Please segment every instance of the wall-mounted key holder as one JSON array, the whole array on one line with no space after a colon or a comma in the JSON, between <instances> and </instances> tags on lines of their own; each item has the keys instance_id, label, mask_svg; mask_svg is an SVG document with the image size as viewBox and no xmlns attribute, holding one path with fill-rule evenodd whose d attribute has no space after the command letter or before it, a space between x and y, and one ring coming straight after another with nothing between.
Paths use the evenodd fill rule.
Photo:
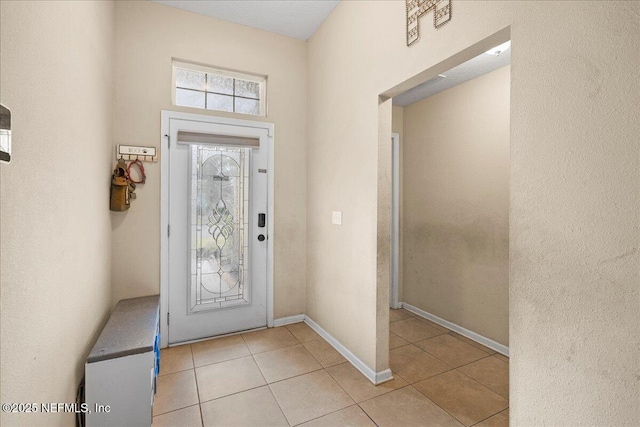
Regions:
<instances>
[{"instance_id":1,"label":"wall-mounted key holder","mask_svg":"<svg viewBox=\"0 0 640 427\"><path fill-rule=\"evenodd\" d=\"M156 147L135 146L125 145L117 145L116 150L116 159L133 160L139 160L143 162L157 162L158 160Z\"/></svg>"}]
</instances>

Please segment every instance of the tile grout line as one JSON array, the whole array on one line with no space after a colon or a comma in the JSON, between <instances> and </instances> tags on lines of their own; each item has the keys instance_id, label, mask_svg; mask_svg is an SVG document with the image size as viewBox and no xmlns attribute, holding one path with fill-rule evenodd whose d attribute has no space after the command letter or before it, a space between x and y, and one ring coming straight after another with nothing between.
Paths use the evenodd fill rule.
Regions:
<instances>
[{"instance_id":1,"label":"tile grout line","mask_svg":"<svg viewBox=\"0 0 640 427\"><path fill-rule=\"evenodd\" d=\"M494 356L494 354L486 354L485 356L465 364L456 367L452 367L452 369L419 381L418 382L426 380L445 373L454 370L458 372L491 391L501 397L505 398L505 397L495 391L475 378L471 377L463 372L458 370L459 369L477 362ZM435 355L431 353L427 350L423 349L415 344L416 343L411 343L421 350L425 352L443 363L448 366L450 366L447 362L439 358ZM475 347L470 344L466 343L468 345ZM423 340L424 341L430 339L430 338ZM510 399L506 398L507 401ZM458 341L465 342L460 340ZM453 338L457 338L452 336Z\"/></svg>"},{"instance_id":2,"label":"tile grout line","mask_svg":"<svg viewBox=\"0 0 640 427\"><path fill-rule=\"evenodd\" d=\"M250 352L248 355L244 355L223 360L217 362L209 363L198 366L194 366L194 369L197 369L206 367L218 364L236 360L248 357L253 356Z\"/></svg>"},{"instance_id":3,"label":"tile grout line","mask_svg":"<svg viewBox=\"0 0 640 427\"><path fill-rule=\"evenodd\" d=\"M235 392L222 396L221 396L201 402L200 403L202 404L211 402L226 398L232 396L263 387L270 385L268 384L262 384L262 385L251 387L244 390L239 391Z\"/></svg>"},{"instance_id":4,"label":"tile grout line","mask_svg":"<svg viewBox=\"0 0 640 427\"><path fill-rule=\"evenodd\" d=\"M253 354L249 354L238 358L228 360L236 360L240 358L247 357L251 356L252 357L265 381L265 384L258 386L245 390L246 391L267 385L275 384L284 381L311 373L321 370L326 369L320 364L320 369L318 369L279 380L271 382L267 381L262 371L256 361ZM291 346L287 346L255 354L263 354L268 352L273 351L279 350L292 347L300 344L295 344ZM219 399L226 396L216 398L205 401L208 402ZM235 394L241 393L242 391L238 392L227 395L228 396ZM225 361L213 363L215 364L227 362ZM210 366L214 364L204 365L202 366ZM340 363L348 363L348 361ZM332 366L337 366L336 364Z\"/></svg>"},{"instance_id":5,"label":"tile grout line","mask_svg":"<svg viewBox=\"0 0 640 427\"><path fill-rule=\"evenodd\" d=\"M198 381L197 377L196 370L195 362L193 354L193 349L191 344L189 344L189 348L191 356L192 361L194 378L195 378L197 396L198 400L198 406L200 414L201 425L204 426L204 421L199 392Z\"/></svg>"},{"instance_id":6,"label":"tile grout line","mask_svg":"<svg viewBox=\"0 0 640 427\"><path fill-rule=\"evenodd\" d=\"M447 367L450 368L446 370L419 380L412 383L407 379L402 376L402 375L395 371L392 371L396 374L402 378L408 385L412 385L425 380L436 377L437 376L451 371L456 369L445 362L436 357L437 356L432 355L421 348L412 343L408 344L409 345L413 345L413 346L427 354L443 364ZM407 346L402 346L402 347L406 347Z\"/></svg>"},{"instance_id":7,"label":"tile grout line","mask_svg":"<svg viewBox=\"0 0 640 427\"><path fill-rule=\"evenodd\" d=\"M489 416L486 418L479 421L471 426L469 427L473 427L476 426L481 423L487 420L492 417L497 415L508 410L510 408L508 407L494 414Z\"/></svg>"},{"instance_id":8,"label":"tile grout line","mask_svg":"<svg viewBox=\"0 0 640 427\"><path fill-rule=\"evenodd\" d=\"M304 343L301 343L303 347L322 368L322 369L326 369L326 368L319 359L304 346ZM320 338L322 338L321 336Z\"/></svg>"},{"instance_id":9,"label":"tile grout line","mask_svg":"<svg viewBox=\"0 0 640 427\"><path fill-rule=\"evenodd\" d=\"M414 387L412 386L414 385L410 385L411 387L421 395L431 402L439 408L449 415L454 419L464 426L466 426L466 424L444 408ZM449 372L451 371L446 371Z\"/></svg>"},{"instance_id":10,"label":"tile grout line","mask_svg":"<svg viewBox=\"0 0 640 427\"><path fill-rule=\"evenodd\" d=\"M458 372L468 378L472 381L485 388L489 391L506 400L509 405L509 399L503 396L496 392L477 380L467 375L460 371L456 367L451 369L446 371L430 377L424 379L410 385L426 398L442 409L461 423L464 424L464 423L452 414L425 395L414 387L413 386L418 383L424 381L428 380L447 373L454 371ZM488 418L489 418L505 410L507 408L504 409L492 414ZM483 421L482 419L473 425ZM492 357L490 355L486 357ZM463 367L468 365L462 365ZM474 363L473 361L469 364ZM481 358L477 360L482 360Z\"/></svg>"},{"instance_id":11,"label":"tile grout line","mask_svg":"<svg viewBox=\"0 0 640 427\"><path fill-rule=\"evenodd\" d=\"M262 370L259 365L253 354L252 355L254 362L258 368L265 381L266 385L274 384L280 382L284 381L314 372L325 369L323 366L303 344L289 331L294 338L299 342L296 344L275 349L255 354L264 354L269 352L276 351L284 349L293 347L301 344L303 349L304 348L318 364L320 368L311 371L296 375L276 381L271 382L267 381ZM286 324L284 327L286 328Z\"/></svg>"},{"instance_id":12,"label":"tile grout line","mask_svg":"<svg viewBox=\"0 0 640 427\"><path fill-rule=\"evenodd\" d=\"M403 386L385 393L381 394L377 396L372 397L356 403L359 406L364 403L372 400L382 396L388 394L392 392L398 391L407 387L411 385L407 383L407 385ZM363 407L362 410L366 412Z\"/></svg>"},{"instance_id":13,"label":"tile grout line","mask_svg":"<svg viewBox=\"0 0 640 427\"><path fill-rule=\"evenodd\" d=\"M260 367L255 359L254 355L252 354L254 361L264 379L265 379L266 385L270 392L279 409L286 421L289 426L293 426L283 409L273 391L270 384L276 384L267 382L262 371ZM300 342L290 330L284 325L285 330L287 330L300 344ZM293 346L287 346L281 348L288 348ZM244 341L244 336L243 339ZM267 352L262 352L265 353ZM259 354L261 353L256 353Z\"/></svg>"},{"instance_id":14,"label":"tile grout line","mask_svg":"<svg viewBox=\"0 0 640 427\"><path fill-rule=\"evenodd\" d=\"M428 397L412 386L414 385L409 383L405 386L392 391L398 391L409 387L417 392L423 397L436 406L441 409L447 414L460 423L464 426L464 423L456 418L453 414L450 413ZM374 397L361 402L357 404L359 406L363 403L374 399L380 396ZM368 415L366 411L361 407L362 410ZM378 425L373 419L374 424ZM434 377L428 377L433 378ZM440 375L442 374L437 374Z\"/></svg>"},{"instance_id":15,"label":"tile grout line","mask_svg":"<svg viewBox=\"0 0 640 427\"><path fill-rule=\"evenodd\" d=\"M333 381L337 384L340 389L342 389L345 394L353 401L355 405L358 405L358 403L350 393L333 377L329 371L327 371L327 368L323 368L323 369L329 377ZM337 365L333 365L333 366L337 366L345 363L349 363L349 361L347 361ZM349 405L352 406L354 405ZM344 409L346 408L341 408ZM336 412L338 411L333 411Z\"/></svg>"},{"instance_id":16,"label":"tile grout line","mask_svg":"<svg viewBox=\"0 0 640 427\"><path fill-rule=\"evenodd\" d=\"M401 378L409 385L417 384L419 382L425 381L427 380L451 371L455 369L452 368L451 369L432 375L414 382L413 383L403 377L399 374L397 375Z\"/></svg>"},{"instance_id":17,"label":"tile grout line","mask_svg":"<svg viewBox=\"0 0 640 427\"><path fill-rule=\"evenodd\" d=\"M208 366L229 361L239 359L245 357L251 356L252 354L242 335L245 333L240 333L233 335L229 335L218 338L213 338L209 340L200 341L194 344L204 343L208 342L212 342L216 340L230 337L239 336L241 337L244 345L248 353L237 357L233 357L215 362L202 364L203 365L196 366L195 359L193 355L193 348L192 351L192 356L194 369L202 368ZM193 344L189 345L193 346Z\"/></svg>"},{"instance_id":18,"label":"tile grout line","mask_svg":"<svg viewBox=\"0 0 640 427\"><path fill-rule=\"evenodd\" d=\"M360 409L371 421L375 426L379 427L379 424L375 422L371 416L359 405L361 404L357 404L357 405Z\"/></svg>"},{"instance_id":19,"label":"tile grout line","mask_svg":"<svg viewBox=\"0 0 640 427\"><path fill-rule=\"evenodd\" d=\"M197 377L195 371L195 366L188 369L181 370L174 372L166 373L162 375L158 375L158 378L189 371L189 370L193 370L193 373L196 384L196 391L197 395L198 403L178 408L159 414L155 415L152 412L152 421L154 417L163 415L178 411L184 409L198 405L201 418L201 421L204 425L202 417L202 411L201 413L200 403L199 392L197 384ZM192 349L190 348L192 363L194 363ZM186 344L190 347L192 344ZM155 402L155 396L154 399Z\"/></svg>"},{"instance_id":20,"label":"tile grout line","mask_svg":"<svg viewBox=\"0 0 640 427\"><path fill-rule=\"evenodd\" d=\"M315 370L293 376L276 381L270 382L267 381L262 371L256 361L253 354L229 360L237 360L237 359L251 356L266 384L264 384L244 390L236 392L230 394L205 401L199 403L207 403L212 401L221 399L226 397L231 396L248 391L256 389L261 387L268 386L305 375L327 369L320 364L320 368ZM291 346L287 346L255 354L263 354L272 351L274 351L292 347L299 344L295 344ZM226 362L224 361L214 363L215 364ZM214 364L209 364L210 365L202 365L205 366L210 366ZM348 363L347 361L342 363Z\"/></svg>"},{"instance_id":21,"label":"tile grout line","mask_svg":"<svg viewBox=\"0 0 640 427\"><path fill-rule=\"evenodd\" d=\"M460 371L456 368L454 368L454 370L473 381L484 387L488 390L501 397L506 400L509 404L509 399L507 396L506 398L496 391L491 388L480 381L468 375L461 371ZM500 410L498 413L501 412ZM484 359L479 359L482 360ZM468 365L463 365L466 366Z\"/></svg>"},{"instance_id":22,"label":"tile grout line","mask_svg":"<svg viewBox=\"0 0 640 427\"><path fill-rule=\"evenodd\" d=\"M364 400L360 402L357 402L354 397L350 395L348 391L335 379L331 373L327 371L330 376L347 394L358 406L362 403L393 392L405 387L400 387L396 389L392 389L384 392L378 395ZM397 375L407 383L407 385L411 385L407 381L398 374L392 371L393 374ZM333 365L332 367L341 365L345 363L350 363L349 360L338 365ZM369 379L365 377L365 380L370 383ZM358 374L362 375L359 371ZM374 387L378 387L376 384ZM394 380L388 381L390 382Z\"/></svg>"},{"instance_id":23,"label":"tile grout line","mask_svg":"<svg viewBox=\"0 0 640 427\"><path fill-rule=\"evenodd\" d=\"M253 353L247 344L248 349L249 348L250 354L251 355L253 356L254 355L262 354L273 351L278 350L285 348L293 347L293 346L301 344L299 341L298 343L281 347L271 349L254 353Z\"/></svg>"},{"instance_id":24,"label":"tile grout line","mask_svg":"<svg viewBox=\"0 0 640 427\"><path fill-rule=\"evenodd\" d=\"M446 365L451 367L451 365L434 354L430 353L429 351L422 348L416 345L417 343L429 340L446 334L448 335L448 333L442 333L444 334L437 335L433 337L418 341L414 342L409 342L409 344L394 348L394 349L404 347L408 345L413 345ZM494 356L494 354L487 354L480 358L464 364L457 367L452 367L452 369L455 369L469 365L483 359ZM474 346L463 341L458 339L459 341L486 353L482 350ZM453 336L451 337L457 339L457 338Z\"/></svg>"},{"instance_id":25,"label":"tile grout line","mask_svg":"<svg viewBox=\"0 0 640 427\"><path fill-rule=\"evenodd\" d=\"M411 383L404 378L399 374L398 375L406 381L409 387L413 388L415 390L439 408L459 422L464 425L464 423L452 414L425 395L413 386L414 384L431 379L449 372L457 370L456 368L452 367L448 364L425 350L410 342L408 345L413 345L417 348L433 357L450 368L445 371L428 377L420 380L414 383ZM487 355L488 357L492 355ZM426 339L422 341L429 339L429 338ZM401 388L407 388L403 387Z\"/></svg>"},{"instance_id":26,"label":"tile grout line","mask_svg":"<svg viewBox=\"0 0 640 427\"><path fill-rule=\"evenodd\" d=\"M284 325L286 330L293 336L298 343L256 353L252 353L243 335L239 334L242 338L244 344L258 369L265 384L213 399L204 402L200 402L200 398L197 378L196 369L246 357L247 355L195 367L195 358L191 344L189 343L193 368L178 371L163 375L169 375L175 373L184 372L193 369L200 413L200 419L204 426L203 414L201 404L217 400L266 386L268 387L271 394L289 425L291 424L274 394L271 385L305 375L321 371L325 371L333 381L352 400L353 404L303 422L312 421L327 416L354 406L358 406L373 423L378 425L360 405L368 401L407 387L410 387L422 396L455 419L461 422L457 418L414 387L414 384L421 382L452 371L456 371L490 391L503 398L505 398L479 381L458 370L458 369L496 355L493 353L487 353L482 349L465 342L452 335L452 337L487 354L478 359L457 367L451 367L443 360L416 345L416 343L428 340L445 334L449 334L454 331L445 332L426 339L414 342L410 342L397 348L405 347L408 345L413 345L450 368L446 371L420 380L413 384L407 382L406 386L384 392L361 402L357 402L348 392L331 374L328 369L348 362L348 361L325 367L315 355L308 350L304 344L308 342L320 341L321 339L326 342L320 335L318 338L303 342L289 330L288 325ZM257 355L293 347L300 344L312 357L320 366L318 369L269 383L266 379L262 370L255 359L256 354ZM473 426L485 420L508 410L507 407L473 424ZM195 406L194 404L160 414L158 416ZM402 376L394 372L394 373L404 380ZM410 318L398 320L400 321L412 319ZM504 363L509 363L498 359ZM507 403L510 401L506 398Z\"/></svg>"},{"instance_id":27,"label":"tile grout line","mask_svg":"<svg viewBox=\"0 0 640 427\"><path fill-rule=\"evenodd\" d=\"M408 346L409 345L413 345L410 343L409 343L396 347L392 348L394 349L389 349L389 351L404 347Z\"/></svg>"},{"instance_id":28,"label":"tile grout line","mask_svg":"<svg viewBox=\"0 0 640 427\"><path fill-rule=\"evenodd\" d=\"M335 379L327 369L334 366L338 366L345 363L351 363L347 360L332 366L326 367L306 348L303 343L303 346L322 367L322 368L332 381L334 381L343 392L353 401L355 405L359 405L355 400L341 384L337 381ZM325 343L329 345L331 349L335 350L323 337L318 334L318 339L314 341L321 340L325 342ZM329 415L328 413L324 415ZM346 408L342 408L341 410ZM307 422L312 420L308 420ZM354 405L349 405L352 406ZM338 411L333 411L336 412Z\"/></svg>"},{"instance_id":29,"label":"tile grout line","mask_svg":"<svg viewBox=\"0 0 640 427\"><path fill-rule=\"evenodd\" d=\"M262 377L265 384L263 385L268 385L269 383L266 379L266 378L259 365L253 356L251 356L254 363L258 369L259 372L261 376Z\"/></svg>"},{"instance_id":30,"label":"tile grout line","mask_svg":"<svg viewBox=\"0 0 640 427\"><path fill-rule=\"evenodd\" d=\"M464 336L454 331L450 331L448 334L457 339L467 344L477 348L482 351L486 352L487 353L487 350L491 351L493 352L488 354L492 355L499 354L496 351L489 348L468 338L466 338L476 344L474 344L470 343L457 337L452 334L456 334L465 338Z\"/></svg>"},{"instance_id":31,"label":"tile grout line","mask_svg":"<svg viewBox=\"0 0 640 427\"><path fill-rule=\"evenodd\" d=\"M297 344L290 345L269 350L253 353L249 345L244 337L244 335L248 333L244 333L238 334L241 336L251 355L258 354L266 353L267 352L281 349L294 346L294 345L303 344L303 342L298 339L287 327L288 325L282 325L284 326L279 326L271 328L267 328L256 331L251 331L254 332L267 331L271 330L275 330L279 328L282 328L288 332L297 342ZM298 322L294 324L302 323L303 322ZM247 332L250 333L252 332Z\"/></svg>"},{"instance_id":32,"label":"tile grout line","mask_svg":"<svg viewBox=\"0 0 640 427\"><path fill-rule=\"evenodd\" d=\"M277 398L273 392L273 391L271 388L271 384L267 384L267 386L277 405L284 417L286 421L289 426L293 426L292 425L289 419L285 413Z\"/></svg>"},{"instance_id":33,"label":"tile grout line","mask_svg":"<svg viewBox=\"0 0 640 427\"><path fill-rule=\"evenodd\" d=\"M320 416L315 418L310 419L297 424L296 425L302 424L334 413L355 405L356 407L358 404L353 398L333 377L322 364L317 358L304 345L287 327L289 325L285 325L285 327L312 357L322 368L316 370L277 381L268 384L269 388L273 396L273 392L271 388L271 385L291 379L316 372L323 371L328 375L330 379L336 383L341 390L352 400L354 404ZM328 344L322 337L318 335L318 338L313 340L307 341L306 342L318 341L321 340ZM274 398L278 404L284 415L284 413L277 399L274 394ZM345 363L349 363L346 361L329 367L336 366ZM290 425L292 425L288 418L287 418L285 413L285 417Z\"/></svg>"},{"instance_id":34,"label":"tile grout line","mask_svg":"<svg viewBox=\"0 0 640 427\"><path fill-rule=\"evenodd\" d=\"M450 335L446 332L438 331L442 333L440 333L427 338L421 339L416 341L412 341L408 339L403 337L396 332L389 330L391 332L398 336L404 340L411 344L413 344L424 341L444 335Z\"/></svg>"},{"instance_id":35,"label":"tile grout line","mask_svg":"<svg viewBox=\"0 0 640 427\"><path fill-rule=\"evenodd\" d=\"M185 409L191 408L192 407L201 405L198 403L196 404L194 404L179 408L164 412L160 414L155 415L154 414L152 418L154 418L162 416L175 412Z\"/></svg>"},{"instance_id":36,"label":"tile grout line","mask_svg":"<svg viewBox=\"0 0 640 427\"><path fill-rule=\"evenodd\" d=\"M268 385L280 383L291 379L296 378L309 374L317 372L326 369L322 367L320 368L315 370L300 374L296 375L286 378L268 383L266 384Z\"/></svg>"},{"instance_id":37,"label":"tile grout line","mask_svg":"<svg viewBox=\"0 0 640 427\"><path fill-rule=\"evenodd\" d=\"M444 411L458 421L464 425L464 423L444 408L439 405L434 401L414 387L413 388L414 384L431 379L444 374L448 373L452 371L456 371L469 378L473 381L477 383L481 386L501 397L505 398L487 387L483 384L459 371L458 372L456 368L452 368L446 371L440 373L420 380L414 383L408 383L409 387L410 386L419 393ZM495 415L503 410L498 412L491 415L491 416ZM490 357L493 355L489 355L486 357ZM434 355L433 357L437 359ZM466 366L465 364L461 366ZM483 358L478 360L485 359ZM409 382L406 379L404 380ZM429 354L431 353L426 352ZM441 362L444 363L444 361ZM473 363L475 362L470 362ZM480 422L482 421L477 421ZM507 400L508 403L508 399Z\"/></svg>"},{"instance_id":38,"label":"tile grout line","mask_svg":"<svg viewBox=\"0 0 640 427\"><path fill-rule=\"evenodd\" d=\"M481 360L482 360L492 356L491 355L487 355L480 358L464 364L456 367L452 366L452 369L457 369L462 367L467 366ZM426 350L422 349L421 350L425 351L425 352L443 363L448 364L446 365L451 366L450 364L449 364L445 361L439 358L435 355Z\"/></svg>"},{"instance_id":39,"label":"tile grout line","mask_svg":"<svg viewBox=\"0 0 640 427\"><path fill-rule=\"evenodd\" d=\"M290 422L285 413L274 393L270 386L270 384L267 384L267 388L268 388L270 393L279 409L285 419L285 420L289 426L292 426L291 422Z\"/></svg>"},{"instance_id":40,"label":"tile grout line","mask_svg":"<svg viewBox=\"0 0 640 427\"><path fill-rule=\"evenodd\" d=\"M358 404L354 402L354 404L349 406L332 411L323 415L306 420L294 425L291 426L293 427L298 426L312 421L317 420L326 416L331 415L343 410L354 406L358 406Z\"/></svg>"},{"instance_id":41,"label":"tile grout line","mask_svg":"<svg viewBox=\"0 0 640 427\"><path fill-rule=\"evenodd\" d=\"M286 325L283 326L301 343L304 344L301 340L297 338L293 332L289 329L289 326L300 324L302 324L308 327L309 326L303 321L295 323ZM318 337L311 340L305 341L306 342L310 342L320 340L325 340L313 330L314 334Z\"/></svg>"},{"instance_id":42,"label":"tile grout line","mask_svg":"<svg viewBox=\"0 0 640 427\"><path fill-rule=\"evenodd\" d=\"M249 353L247 354L215 362L203 364L204 365L195 366L195 360L194 363L194 367L195 369L213 365L243 358L253 356L287 348L302 344L302 343L298 342L298 344L289 345L282 347L272 349L254 353L251 352L251 350L246 342L243 337L243 341ZM174 373L185 371L189 369L179 371L173 372ZM169 376L170 373L164 374ZM237 334L241 336L243 334ZM201 342L206 342L205 340Z\"/></svg>"},{"instance_id":43,"label":"tile grout line","mask_svg":"<svg viewBox=\"0 0 640 427\"><path fill-rule=\"evenodd\" d=\"M482 360L484 360L490 357L493 357L493 355L488 355L486 356L473 361L457 367L455 369L461 368L472 364ZM504 363L506 362L501 362Z\"/></svg>"},{"instance_id":44,"label":"tile grout line","mask_svg":"<svg viewBox=\"0 0 640 427\"><path fill-rule=\"evenodd\" d=\"M473 343L467 343L468 344L486 352L485 348L490 351L492 355L500 355L508 358L510 357L505 355L492 348L488 347L480 342L468 337L467 337L460 333L452 330L422 315L423 314L413 313L415 317L424 322L428 324L434 324L442 328L449 330L448 334L456 334L472 342ZM506 348L508 352L508 347L496 342L493 343ZM480 335L472 331L467 330L468 332L472 332L477 335ZM454 336L454 338L457 338L466 343L465 341L459 338ZM459 325L452 324L455 326L459 327ZM464 326L460 328L465 329ZM493 340L486 338L490 341ZM485 338L487 337L479 336Z\"/></svg>"},{"instance_id":45,"label":"tile grout line","mask_svg":"<svg viewBox=\"0 0 640 427\"><path fill-rule=\"evenodd\" d=\"M476 379L472 378L457 369L463 367L484 359L495 356L492 354L488 354L481 358L460 366L456 367L452 367L448 370L413 383L409 383L406 379L404 380L417 391L426 398L428 399L447 413L463 424L463 422L447 411L435 402L430 399L414 387L413 384L416 384L449 372L454 371L458 372L467 377L471 380L477 383L491 392L503 398L503 396L491 389ZM451 366L445 362L445 361L430 353L426 350L418 346L414 343L410 342L410 344L430 355L446 365L447 366ZM441 334L436 336L419 341L415 342L427 341L426 340L440 336L445 334ZM504 409L487 417L487 418L496 415L504 410ZM470 346L478 348L474 346L463 341L458 339L460 341ZM506 398L508 404L510 404L508 398ZM457 339L454 335L452 337ZM477 422L482 422L482 420ZM477 350L484 351L479 349Z\"/></svg>"},{"instance_id":46,"label":"tile grout line","mask_svg":"<svg viewBox=\"0 0 640 427\"><path fill-rule=\"evenodd\" d=\"M163 374L159 374L158 377L158 378L163 377L170 375L179 373L194 369L193 366L192 368L182 369L172 372L168 372Z\"/></svg>"}]
</instances>

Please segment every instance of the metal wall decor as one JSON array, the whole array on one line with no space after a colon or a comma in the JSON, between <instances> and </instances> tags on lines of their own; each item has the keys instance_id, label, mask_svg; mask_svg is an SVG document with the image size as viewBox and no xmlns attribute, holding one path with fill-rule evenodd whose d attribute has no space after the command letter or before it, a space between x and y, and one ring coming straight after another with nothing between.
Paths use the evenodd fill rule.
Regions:
<instances>
[{"instance_id":1,"label":"metal wall decor","mask_svg":"<svg viewBox=\"0 0 640 427\"><path fill-rule=\"evenodd\" d=\"M447 23L451 20L452 12L452 0L406 0L406 14L407 36L407 47L416 42L420 38L419 27L419 18L425 14L433 11L434 23L434 28L439 28Z\"/></svg>"}]
</instances>

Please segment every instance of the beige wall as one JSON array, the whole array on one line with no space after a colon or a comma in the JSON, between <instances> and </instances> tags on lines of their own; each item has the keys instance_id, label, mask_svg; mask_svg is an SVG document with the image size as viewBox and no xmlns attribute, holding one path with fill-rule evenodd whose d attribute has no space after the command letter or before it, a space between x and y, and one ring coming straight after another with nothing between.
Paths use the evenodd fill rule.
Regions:
<instances>
[{"instance_id":1,"label":"beige wall","mask_svg":"<svg viewBox=\"0 0 640 427\"><path fill-rule=\"evenodd\" d=\"M202 114L231 115L171 106L171 62L173 58L266 75L268 79L268 117L239 116L251 120L262 120L275 123L275 228L274 281L275 291L274 310L275 318L305 313L305 217L306 59L306 44L301 41L161 5L144 2L116 2L116 54L114 144L132 144L159 146L161 141L160 112L164 109ZM123 298L159 293L160 249L160 163L149 163L145 165L148 181L137 190L138 197L127 213L113 213L113 303Z\"/></svg>"},{"instance_id":2,"label":"beige wall","mask_svg":"<svg viewBox=\"0 0 640 427\"><path fill-rule=\"evenodd\" d=\"M0 166L1 248L1 401L72 401L85 358L106 317L111 296L110 274L114 282L112 300L159 292L159 166L148 165L149 179L129 213L111 215L112 235L106 210L113 143L160 144L160 109L169 109L171 56L269 75L269 118L276 123L276 234L276 318L305 311L374 370L387 367L388 246L389 158L386 146L392 126L390 101L379 102L378 95L510 25L513 44L511 96L510 294L511 414L512 425L640 425L638 411L638 274L639 124L637 120L640 53L637 49L639 3L635 2L458 2L451 22L440 30L432 29L430 15L421 19L422 40L410 48L405 46L405 2L341 2L306 47L302 42L144 2L118 2L116 7L115 92L111 92L112 4L105 2L0 2L0 97L14 112L14 163ZM15 417L3 414L1 424L72 424L70 415ZM331 226L331 210L343 210L343 226ZM115 93L114 118L111 122L111 93Z\"/></svg>"},{"instance_id":3,"label":"beige wall","mask_svg":"<svg viewBox=\"0 0 640 427\"><path fill-rule=\"evenodd\" d=\"M112 2L53 2L1 1L0 6L0 101L12 109L13 157L11 164L0 164L0 248L1 402L74 402L76 389L84 373L84 362L107 317L111 295L111 231L109 215L109 186L111 166L113 11ZM74 414L12 414L3 412L0 418L1 425L53 426L74 425Z\"/></svg>"},{"instance_id":4,"label":"beige wall","mask_svg":"<svg viewBox=\"0 0 640 427\"><path fill-rule=\"evenodd\" d=\"M403 301L500 343L508 346L509 318L509 106L510 67L508 66L407 106L404 112L403 171L404 261Z\"/></svg>"},{"instance_id":5,"label":"beige wall","mask_svg":"<svg viewBox=\"0 0 640 427\"><path fill-rule=\"evenodd\" d=\"M307 313L369 366L378 370L384 367L385 326L384 306L384 274L379 273L378 242L388 241L388 235L379 236L378 146L378 142L389 138L391 108L382 103L382 117L388 117L380 128L378 95L509 26L512 41L510 211L510 284L511 416L513 425L631 425L640 423L638 411L638 288L639 234L638 225L639 140L638 109L639 55L637 45L639 2L456 2L452 21L437 31L431 26L431 15L420 19L422 39L412 47L405 46L405 2L341 2L309 42L308 59L307 222ZM330 210L343 210L343 226L331 226Z\"/></svg>"}]
</instances>

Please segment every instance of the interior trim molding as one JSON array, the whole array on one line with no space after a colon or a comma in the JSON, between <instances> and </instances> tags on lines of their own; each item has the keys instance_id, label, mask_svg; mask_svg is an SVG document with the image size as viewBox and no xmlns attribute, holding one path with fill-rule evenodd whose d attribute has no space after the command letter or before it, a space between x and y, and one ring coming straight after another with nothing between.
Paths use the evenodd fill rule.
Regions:
<instances>
[{"instance_id":1,"label":"interior trim molding","mask_svg":"<svg viewBox=\"0 0 640 427\"><path fill-rule=\"evenodd\" d=\"M273 325L275 327L283 326L287 325L302 322L306 319L304 314L300 314L298 315L291 316L275 319L274 318Z\"/></svg>"},{"instance_id":2,"label":"interior trim molding","mask_svg":"<svg viewBox=\"0 0 640 427\"><path fill-rule=\"evenodd\" d=\"M400 137L399 133L391 133L392 147L392 199L391 203L392 207L391 244L391 269L390 292L390 306L395 309L400 308L399 295L400 255L401 251L400 244L400 207L401 203L400 196Z\"/></svg>"},{"instance_id":3,"label":"interior trim molding","mask_svg":"<svg viewBox=\"0 0 640 427\"><path fill-rule=\"evenodd\" d=\"M488 338L469 330L454 323L450 322L405 302L400 303L400 306L417 315L432 321L440 325L460 334L493 350L508 357L509 355L509 347L508 347Z\"/></svg>"},{"instance_id":4,"label":"interior trim molding","mask_svg":"<svg viewBox=\"0 0 640 427\"><path fill-rule=\"evenodd\" d=\"M377 372L369 367L349 350L341 343L305 314L304 318L304 322L323 338L367 378L374 384L377 385L389 381L393 379L392 373L390 369Z\"/></svg>"}]
</instances>

